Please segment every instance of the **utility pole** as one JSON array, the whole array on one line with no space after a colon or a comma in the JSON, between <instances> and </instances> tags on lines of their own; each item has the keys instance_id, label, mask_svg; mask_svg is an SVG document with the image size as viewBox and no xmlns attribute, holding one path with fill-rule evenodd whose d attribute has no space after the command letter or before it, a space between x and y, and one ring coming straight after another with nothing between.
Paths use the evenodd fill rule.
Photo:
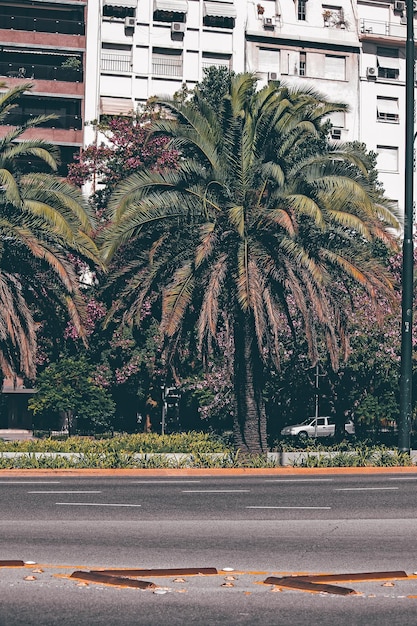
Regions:
<instances>
[{"instance_id":1,"label":"utility pole","mask_svg":"<svg viewBox=\"0 0 417 626\"><path fill-rule=\"evenodd\" d=\"M415 67L414 54L414 13L413 0L406 0L407 29L406 50L406 126L405 149L405 203L402 276L402 315L401 338L401 363L400 396L399 434L398 447L401 452L410 452L410 439L412 408L412 336L413 314L413 268L414 260L413 237L413 217L414 209L413 185L414 173L414 86L415 78L414 71Z\"/></svg>"}]
</instances>

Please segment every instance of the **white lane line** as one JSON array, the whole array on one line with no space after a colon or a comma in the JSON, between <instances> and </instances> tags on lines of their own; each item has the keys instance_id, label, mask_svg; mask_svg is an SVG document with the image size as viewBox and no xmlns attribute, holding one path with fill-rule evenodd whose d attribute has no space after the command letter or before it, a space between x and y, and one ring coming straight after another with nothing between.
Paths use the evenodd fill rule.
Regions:
<instances>
[{"instance_id":1,"label":"white lane line","mask_svg":"<svg viewBox=\"0 0 417 626\"><path fill-rule=\"evenodd\" d=\"M39 490L29 491L26 493L35 494L95 494L102 493L102 491L96 491L98 490L93 491L73 490L47 490L43 491Z\"/></svg>"},{"instance_id":2,"label":"white lane line","mask_svg":"<svg viewBox=\"0 0 417 626\"><path fill-rule=\"evenodd\" d=\"M369 491L390 490L399 490L399 487L360 487L356 488L337 488L333 490L335 491Z\"/></svg>"},{"instance_id":3,"label":"white lane line","mask_svg":"<svg viewBox=\"0 0 417 626\"><path fill-rule=\"evenodd\" d=\"M114 503L110 504L104 503L97 503L77 502L58 502L54 503L57 505L70 506L81 506L116 507L141 507L141 505L139 504L126 504Z\"/></svg>"},{"instance_id":4,"label":"white lane line","mask_svg":"<svg viewBox=\"0 0 417 626\"><path fill-rule=\"evenodd\" d=\"M331 507L309 506L246 506L247 509L275 509L296 510L331 510Z\"/></svg>"},{"instance_id":5,"label":"white lane line","mask_svg":"<svg viewBox=\"0 0 417 626\"><path fill-rule=\"evenodd\" d=\"M244 489L214 490L209 490L205 489L207 490L182 490L182 493L235 493L250 492L250 490L248 489Z\"/></svg>"},{"instance_id":6,"label":"white lane line","mask_svg":"<svg viewBox=\"0 0 417 626\"><path fill-rule=\"evenodd\" d=\"M300 479L296 478L298 479L271 479L263 481L265 482L280 482L284 483L289 482L320 482L330 482L334 480L335 479L325 478L312 478Z\"/></svg>"},{"instance_id":7,"label":"white lane line","mask_svg":"<svg viewBox=\"0 0 417 626\"><path fill-rule=\"evenodd\" d=\"M162 483L169 484L173 483L184 484L192 483L197 484L201 482L200 480L185 480L181 479L183 480L139 480L129 481L129 485L130 483L137 484L145 484L152 483L157 484Z\"/></svg>"},{"instance_id":8,"label":"white lane line","mask_svg":"<svg viewBox=\"0 0 417 626\"><path fill-rule=\"evenodd\" d=\"M60 481L49 481L37 480L39 481L33 480L24 481L6 480L2 480L1 479L0 484L50 484L59 484L62 482Z\"/></svg>"},{"instance_id":9,"label":"white lane line","mask_svg":"<svg viewBox=\"0 0 417 626\"><path fill-rule=\"evenodd\" d=\"M403 476L401 477L390 477L389 480L417 480L417 476Z\"/></svg>"}]
</instances>

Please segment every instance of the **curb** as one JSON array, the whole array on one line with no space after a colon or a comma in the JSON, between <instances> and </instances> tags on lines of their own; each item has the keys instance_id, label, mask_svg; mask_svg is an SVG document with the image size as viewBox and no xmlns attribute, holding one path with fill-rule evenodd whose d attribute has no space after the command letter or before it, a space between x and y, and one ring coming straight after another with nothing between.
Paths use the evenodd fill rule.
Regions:
<instances>
[{"instance_id":1,"label":"curb","mask_svg":"<svg viewBox=\"0 0 417 626\"><path fill-rule=\"evenodd\" d=\"M324 475L397 474L417 474L417 466L395 466L393 467L364 467L294 468L290 467L270 468L229 468L223 469L219 468L159 469L38 469L0 469L0 477L32 477L37 476L88 477L180 477L198 476L217 477L251 476Z\"/></svg>"}]
</instances>

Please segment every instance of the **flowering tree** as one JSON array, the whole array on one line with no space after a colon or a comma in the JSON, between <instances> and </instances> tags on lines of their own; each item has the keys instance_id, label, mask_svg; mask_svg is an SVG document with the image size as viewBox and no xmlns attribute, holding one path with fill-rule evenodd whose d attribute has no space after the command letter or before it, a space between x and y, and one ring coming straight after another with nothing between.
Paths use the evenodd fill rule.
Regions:
<instances>
[{"instance_id":1,"label":"flowering tree","mask_svg":"<svg viewBox=\"0 0 417 626\"><path fill-rule=\"evenodd\" d=\"M103 140L98 144L91 145L75 156L75 162L69 166L68 179L74 184L80 187L90 182L92 188L91 200L100 214L106 204L108 197L119 182L133 173L143 168L150 168L155 171L167 168L175 168L178 157L178 151L167 148L168 139L162 136L158 137L151 137L149 133L149 122L159 114L148 108L143 111L126 117L110 117L101 121L95 125L98 134Z\"/></svg>"}]
</instances>

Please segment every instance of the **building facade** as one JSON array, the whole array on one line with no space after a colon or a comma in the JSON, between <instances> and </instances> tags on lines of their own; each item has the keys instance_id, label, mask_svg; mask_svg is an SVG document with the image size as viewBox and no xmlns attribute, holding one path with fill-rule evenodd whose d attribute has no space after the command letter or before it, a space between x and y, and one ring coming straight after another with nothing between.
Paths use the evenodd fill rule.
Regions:
<instances>
[{"instance_id":1,"label":"building facade","mask_svg":"<svg viewBox=\"0 0 417 626\"><path fill-rule=\"evenodd\" d=\"M41 114L55 114L57 118L42 124L42 137L60 147L63 162L62 173L66 171L65 164L73 160L73 155L83 144L84 92L84 74L86 35L86 2L79 0L0 0L0 81L5 84L2 91L23 83L32 86L22 98L19 105L10 112L6 121L10 126L17 125ZM39 137L39 128L27 130L24 138ZM0 132L6 133L7 125Z\"/></svg>"},{"instance_id":2,"label":"building facade","mask_svg":"<svg viewBox=\"0 0 417 626\"><path fill-rule=\"evenodd\" d=\"M378 154L378 171L387 195L402 208L404 204L406 19L405 2L396 0L279 0L92 0L0 0L0 77L9 88L24 81L34 85L8 119L11 125L41 113L56 112L58 119L48 123L43 136L61 147L64 162L69 162L79 148L97 141L91 122L103 115L128 114L154 96L172 96L185 85L191 89L203 78L206 66L224 66L236 72L249 71L257 74L260 86L272 79L291 85L312 87L333 100L348 103L349 112L332 116L332 140L337 141L359 140ZM35 129L27 135L40 133Z\"/></svg>"}]
</instances>

